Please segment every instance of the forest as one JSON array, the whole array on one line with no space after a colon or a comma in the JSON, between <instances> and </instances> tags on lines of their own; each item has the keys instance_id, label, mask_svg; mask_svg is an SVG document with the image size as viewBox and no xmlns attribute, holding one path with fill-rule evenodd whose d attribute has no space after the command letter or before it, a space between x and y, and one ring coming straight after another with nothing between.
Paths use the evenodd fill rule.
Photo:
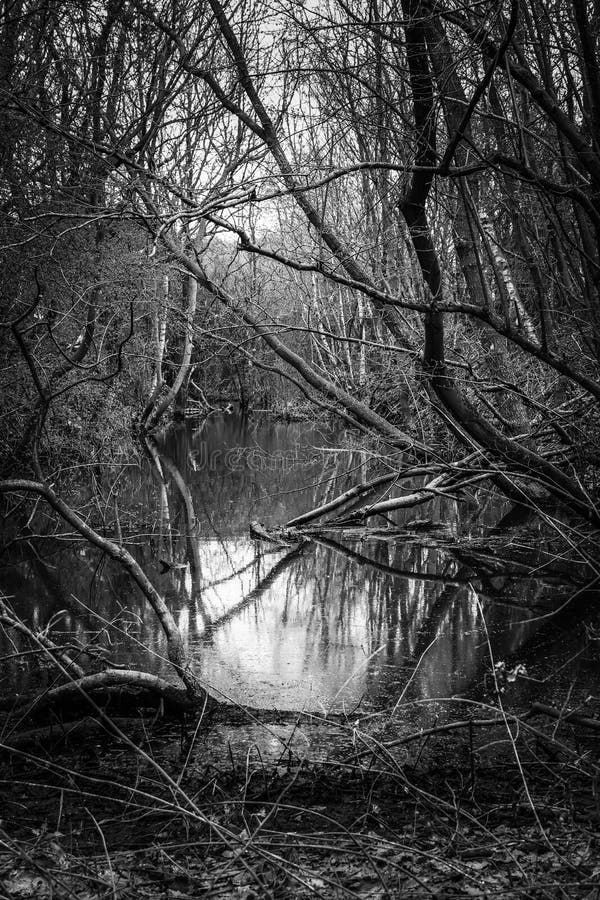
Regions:
<instances>
[{"instance_id":1,"label":"forest","mask_svg":"<svg viewBox=\"0 0 600 900\"><path fill-rule=\"evenodd\" d=\"M0 895L10 897L411 897L600 898L599 848L600 618L600 4L594 0L3 0L0 9L0 497ZM307 609L302 637L293 628Z\"/></svg>"}]
</instances>

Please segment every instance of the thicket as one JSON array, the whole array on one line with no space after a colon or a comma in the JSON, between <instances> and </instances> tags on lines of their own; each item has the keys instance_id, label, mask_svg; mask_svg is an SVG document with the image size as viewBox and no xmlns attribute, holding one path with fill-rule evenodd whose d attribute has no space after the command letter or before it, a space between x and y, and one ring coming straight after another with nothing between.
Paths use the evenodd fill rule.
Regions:
<instances>
[{"instance_id":1,"label":"thicket","mask_svg":"<svg viewBox=\"0 0 600 900\"><path fill-rule=\"evenodd\" d=\"M166 476L151 437L169 419L235 402L241 407L324 416L350 429L378 460L371 479L317 505L268 540L302 543L320 528L375 527L397 510L424 506L440 496L460 503L481 487L537 513L586 569L581 591L597 587L600 306L600 19L595 5L586 2L478 3L378 0L286 4L112 0L104 3L19 1L2 5L0 16L0 201L2 340L0 352L2 492L11 542L45 516L119 565L161 624L178 689L137 670L89 666L2 603L2 624L43 648L65 693L140 689L177 704L216 705L195 673L174 615L114 520L76 497L111 498L115 465L137 453L139 435L164 485ZM187 533L193 546L195 524L190 514Z\"/></svg>"}]
</instances>

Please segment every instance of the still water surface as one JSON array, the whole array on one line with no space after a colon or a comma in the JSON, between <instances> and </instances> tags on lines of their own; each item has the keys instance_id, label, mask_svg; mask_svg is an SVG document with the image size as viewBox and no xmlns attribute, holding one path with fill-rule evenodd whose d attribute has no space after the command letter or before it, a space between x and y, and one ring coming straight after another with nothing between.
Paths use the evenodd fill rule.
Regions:
<instances>
[{"instance_id":1,"label":"still water surface","mask_svg":"<svg viewBox=\"0 0 600 900\"><path fill-rule=\"evenodd\" d=\"M382 533L375 541L360 534L328 534L298 550L257 542L249 536L248 523L257 519L267 527L281 524L378 471L365 453L351 449L348 434L323 432L309 424L284 424L227 416L208 419L201 429L174 429L148 445L143 465L125 468L102 493L107 532L119 533L167 599L192 655L198 676L220 697L256 707L315 710L366 709L457 695L483 697L490 686L493 661L525 662L538 681L521 681L510 689L522 702L534 696L550 698L558 677L589 683L595 668L582 641L583 626L549 628L541 616L564 603L579 587L579 576L569 557L554 561L549 541L536 522L493 530L508 508L438 501L419 511L397 513L394 522L405 526L406 537ZM18 613L38 626L50 623L54 639L90 644L120 664L151 670L170 678L164 639L153 615L120 569L68 536L31 539L2 557L1 580ZM53 677L49 672L18 657L8 635L0 633L0 649L4 653L3 684L25 689ZM413 520L427 517L439 525L435 532L419 531Z\"/></svg>"}]
</instances>

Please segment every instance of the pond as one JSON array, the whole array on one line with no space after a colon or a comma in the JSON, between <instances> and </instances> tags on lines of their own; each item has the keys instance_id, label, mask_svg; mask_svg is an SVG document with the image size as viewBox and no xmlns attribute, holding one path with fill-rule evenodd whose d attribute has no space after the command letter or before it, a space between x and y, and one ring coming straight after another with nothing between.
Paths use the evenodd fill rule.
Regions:
<instances>
[{"instance_id":1,"label":"pond","mask_svg":"<svg viewBox=\"0 0 600 900\"><path fill-rule=\"evenodd\" d=\"M313 424L247 420L233 415L211 417L199 428L175 428L148 443L143 464L125 467L83 502L97 501L108 534L119 534L169 603L202 681L221 699L260 708L347 712L426 702L428 708L449 697L484 699L493 693L491 673L496 663L525 664L529 677L505 684L515 702L524 703L533 697L549 700L568 684L586 692L598 690L597 660L587 644L581 602L596 601L583 590L589 575L566 545L557 552L557 531L482 496L463 503L437 498L425 507L395 513L373 538L364 533L324 532L298 550L253 540L248 523L258 521L269 527L278 526L381 470L381 462L357 448L351 434L320 429ZM81 646L84 660L109 658L118 664L150 670L171 679L163 635L154 616L123 572L93 549L49 526L46 535L33 535L8 547L2 557L2 585L17 612L37 627L48 625L55 642ZM55 676L29 656L20 655L18 639L1 631L2 688L23 690L47 683ZM563 606L558 618L548 615Z\"/></svg>"}]
</instances>

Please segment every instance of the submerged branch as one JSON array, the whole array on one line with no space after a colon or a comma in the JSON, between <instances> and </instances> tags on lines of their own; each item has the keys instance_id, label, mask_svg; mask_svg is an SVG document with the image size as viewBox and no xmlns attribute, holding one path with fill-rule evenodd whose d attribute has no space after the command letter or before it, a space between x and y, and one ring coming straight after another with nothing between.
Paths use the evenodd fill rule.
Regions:
<instances>
[{"instance_id":1,"label":"submerged branch","mask_svg":"<svg viewBox=\"0 0 600 900\"><path fill-rule=\"evenodd\" d=\"M76 662L70 656L64 649L59 647L43 632L31 629L14 614L4 599L0 598L0 623L5 626L23 635L34 645L38 645L40 651L45 653L51 660L60 662L70 673L77 677L83 677L85 673L84 669Z\"/></svg>"},{"instance_id":2,"label":"submerged branch","mask_svg":"<svg viewBox=\"0 0 600 900\"><path fill-rule=\"evenodd\" d=\"M55 493L51 486L44 482L39 482L22 479L8 479L0 482L0 493L31 494L42 497L61 518L68 523L84 538L118 563L127 572L155 612L167 640L169 661L185 686L189 696L200 702L206 702L207 693L193 673L182 637L175 620L163 597L156 589L141 567L128 550L98 533Z\"/></svg>"}]
</instances>

